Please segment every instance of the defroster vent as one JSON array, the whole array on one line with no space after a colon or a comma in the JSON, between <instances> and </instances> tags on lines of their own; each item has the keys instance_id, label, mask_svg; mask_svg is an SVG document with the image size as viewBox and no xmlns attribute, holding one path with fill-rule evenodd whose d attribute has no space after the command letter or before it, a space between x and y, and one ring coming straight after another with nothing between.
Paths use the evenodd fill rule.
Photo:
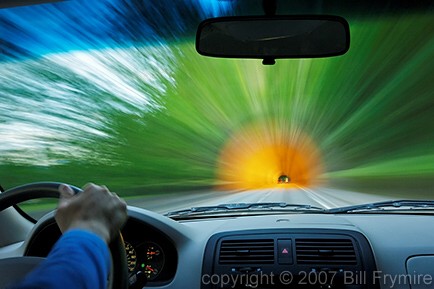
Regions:
<instances>
[{"instance_id":1,"label":"defroster vent","mask_svg":"<svg viewBox=\"0 0 434 289\"><path fill-rule=\"evenodd\" d=\"M274 239L261 239L253 240L249 239L247 240L223 240L220 247L219 262L221 264L274 264Z\"/></svg>"}]
</instances>

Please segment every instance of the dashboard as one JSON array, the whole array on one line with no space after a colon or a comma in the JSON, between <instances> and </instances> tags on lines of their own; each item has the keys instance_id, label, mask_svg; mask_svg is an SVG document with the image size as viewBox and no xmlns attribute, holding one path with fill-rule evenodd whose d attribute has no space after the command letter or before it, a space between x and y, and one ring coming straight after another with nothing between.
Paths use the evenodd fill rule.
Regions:
<instances>
[{"instance_id":1,"label":"dashboard","mask_svg":"<svg viewBox=\"0 0 434 289\"><path fill-rule=\"evenodd\" d=\"M263 288L267 289L282 288L349 288L353 289L374 288L400 288L404 289L433 288L434 266L434 216L395 214L347 214L343 215L295 214L248 216L232 216L180 221L175 221L159 214L135 207L128 207L129 219L122 232L126 244L130 274L141 272L145 274L148 280L145 287L166 289ZM33 227L25 241L0 248L0 258L16 255L46 256L60 234L51 216L46 216Z\"/></svg>"}]
</instances>

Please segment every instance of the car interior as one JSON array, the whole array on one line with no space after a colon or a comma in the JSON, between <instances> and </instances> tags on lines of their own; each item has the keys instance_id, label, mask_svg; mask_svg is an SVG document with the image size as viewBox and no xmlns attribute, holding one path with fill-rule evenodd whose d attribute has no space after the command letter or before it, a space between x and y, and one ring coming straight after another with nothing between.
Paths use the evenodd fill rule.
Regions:
<instances>
[{"instance_id":1,"label":"car interior","mask_svg":"<svg viewBox=\"0 0 434 289\"><path fill-rule=\"evenodd\" d=\"M61 235L54 218L59 186L67 181L78 195L87 178L105 181L128 202L128 221L110 247L113 262L109 288L213 289L218 288L339 288L343 289L434 288L434 88L434 16L434 4L430 1L368 1L200 0L164 1L140 0L105 0L95 5L81 1L8 0L0 3L0 64L5 72L0 85L0 183L0 289L20 280L43 261ZM40 112L50 105L69 111L65 123L58 125L64 117L51 112L53 119L40 120ZM35 217L26 210L32 206L42 206L37 199L54 198L53 204ZM63 16L84 26L71 26L81 38L73 38L60 21ZM34 122L43 129L6 126L16 120ZM49 85L56 85L59 102L44 94L36 99L36 94L50 91ZM104 102L93 102L90 95L106 88ZM97 126L109 109L116 111L116 119L104 118L104 127ZM101 114L85 117L84 110L92 110L94 105L101 107ZM125 43L117 51L112 48L112 40ZM96 86L82 88L91 78ZM111 31L101 24L108 17ZM39 150L33 163L31 149ZM76 29L94 29L89 35ZM114 163L105 167L98 159ZM210 92L222 98L207 97Z\"/></svg>"}]
</instances>

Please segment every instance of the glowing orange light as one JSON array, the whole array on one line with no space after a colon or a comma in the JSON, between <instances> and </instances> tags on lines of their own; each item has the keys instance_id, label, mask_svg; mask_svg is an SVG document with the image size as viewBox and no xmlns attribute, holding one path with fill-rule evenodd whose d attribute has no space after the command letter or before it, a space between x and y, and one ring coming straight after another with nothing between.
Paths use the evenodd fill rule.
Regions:
<instances>
[{"instance_id":1,"label":"glowing orange light","mask_svg":"<svg viewBox=\"0 0 434 289\"><path fill-rule=\"evenodd\" d=\"M285 130L280 127L267 125L252 125L244 128L234 134L224 147L220 155L217 174L218 180L218 187L224 189L254 189L268 187L288 187L296 185L301 186L308 186L315 183L317 176L321 173L322 169L319 153L310 138L301 132L296 130ZM288 182L281 182L282 176L288 176Z\"/></svg>"}]
</instances>

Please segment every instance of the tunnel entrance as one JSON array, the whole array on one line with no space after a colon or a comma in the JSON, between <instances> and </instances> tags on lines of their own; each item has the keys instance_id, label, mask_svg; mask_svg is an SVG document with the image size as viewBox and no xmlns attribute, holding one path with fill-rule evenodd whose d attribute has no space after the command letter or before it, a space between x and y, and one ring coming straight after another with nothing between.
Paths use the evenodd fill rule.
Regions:
<instances>
[{"instance_id":1,"label":"tunnel entrance","mask_svg":"<svg viewBox=\"0 0 434 289\"><path fill-rule=\"evenodd\" d=\"M295 131L291 131L279 128L272 128L268 125L253 125L240 130L233 134L221 151L217 166L217 188L226 189L256 189L268 187L297 186L308 186L314 184L322 171L321 157L318 150L310 138L299 130Z\"/></svg>"},{"instance_id":2,"label":"tunnel entrance","mask_svg":"<svg viewBox=\"0 0 434 289\"><path fill-rule=\"evenodd\" d=\"M282 174L284 175L280 175L277 181L278 184L285 184L290 183L290 178L286 175Z\"/></svg>"}]
</instances>

